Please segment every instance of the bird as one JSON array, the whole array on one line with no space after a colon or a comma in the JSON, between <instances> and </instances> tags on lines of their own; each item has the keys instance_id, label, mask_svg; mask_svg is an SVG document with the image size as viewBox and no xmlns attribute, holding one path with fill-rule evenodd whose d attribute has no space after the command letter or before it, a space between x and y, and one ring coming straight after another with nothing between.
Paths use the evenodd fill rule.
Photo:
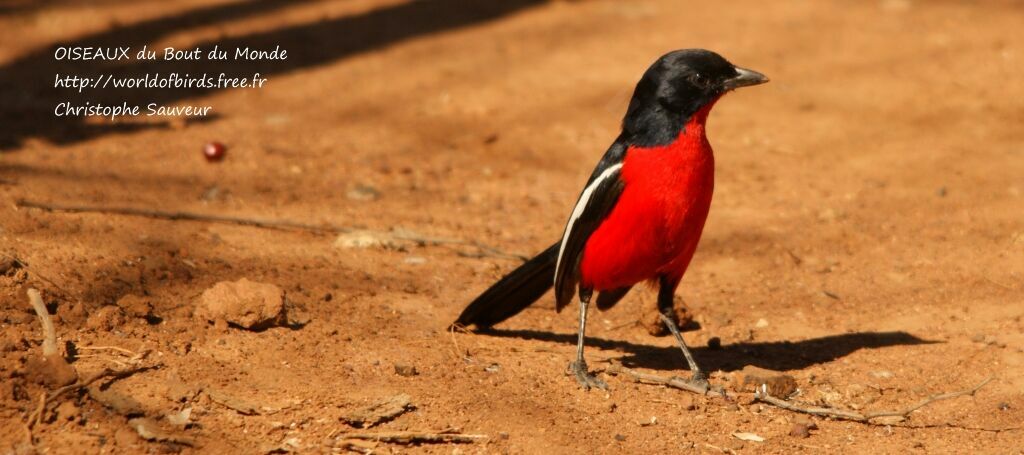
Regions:
<instances>
[{"instance_id":1,"label":"bird","mask_svg":"<svg viewBox=\"0 0 1024 455\"><path fill-rule=\"evenodd\" d=\"M769 80L764 74L734 65L717 53L703 49L680 49L663 54L647 69L637 83L621 124L621 131L595 167L571 211L561 239L490 286L465 308L452 326L485 331L525 309L553 287L558 312L578 297L579 313L576 357L568 366L582 389L607 388L607 384L588 371L584 356L584 339L588 310L592 298L600 311L613 307L638 283L648 282L658 287L657 305L660 316L681 349L691 372L690 382L707 386L707 376L698 366L680 333L672 315L673 297L693 257L709 213L714 185L714 155L705 131L708 114L723 95L738 88L763 84Z\"/></svg>"}]
</instances>

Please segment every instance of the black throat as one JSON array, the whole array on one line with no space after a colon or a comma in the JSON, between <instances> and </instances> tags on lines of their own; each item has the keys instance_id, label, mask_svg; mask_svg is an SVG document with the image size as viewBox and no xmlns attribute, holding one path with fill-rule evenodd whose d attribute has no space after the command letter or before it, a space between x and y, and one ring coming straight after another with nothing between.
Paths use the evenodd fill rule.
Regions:
<instances>
[{"instance_id":1,"label":"black throat","mask_svg":"<svg viewBox=\"0 0 1024 455\"><path fill-rule=\"evenodd\" d=\"M671 98L659 96L657 87L648 78L644 78L638 84L630 103L622 123L623 138L631 145L642 147L664 146L672 143L678 138L687 123L701 108L714 100L703 92L695 90L691 93L673 93Z\"/></svg>"}]
</instances>

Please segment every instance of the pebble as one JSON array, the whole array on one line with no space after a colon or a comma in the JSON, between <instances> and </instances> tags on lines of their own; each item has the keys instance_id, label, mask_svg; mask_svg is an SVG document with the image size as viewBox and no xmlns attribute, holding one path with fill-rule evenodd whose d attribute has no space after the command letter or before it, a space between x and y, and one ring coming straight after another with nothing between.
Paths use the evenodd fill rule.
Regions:
<instances>
[{"instance_id":1,"label":"pebble","mask_svg":"<svg viewBox=\"0 0 1024 455\"><path fill-rule=\"evenodd\" d=\"M210 321L224 321L246 329L260 329L284 322L284 293L277 285L255 282L243 278L235 282L221 281L202 293L195 314L198 318Z\"/></svg>"},{"instance_id":2,"label":"pebble","mask_svg":"<svg viewBox=\"0 0 1024 455\"><path fill-rule=\"evenodd\" d=\"M362 201L373 201L378 199L381 194L379 190L372 186L366 185L357 185L346 193L346 197L351 200Z\"/></svg>"},{"instance_id":3,"label":"pebble","mask_svg":"<svg viewBox=\"0 0 1024 455\"><path fill-rule=\"evenodd\" d=\"M117 301L117 306L123 310L129 316L137 318L144 318L151 315L153 307L149 300L143 297L131 294L126 294Z\"/></svg>"},{"instance_id":4,"label":"pebble","mask_svg":"<svg viewBox=\"0 0 1024 455\"><path fill-rule=\"evenodd\" d=\"M793 394L797 388L796 380L790 375L749 365L733 377L733 388L738 392L751 392L756 391L764 385L771 396L785 398Z\"/></svg>"},{"instance_id":5,"label":"pebble","mask_svg":"<svg viewBox=\"0 0 1024 455\"><path fill-rule=\"evenodd\" d=\"M411 365L401 364L395 364L394 367L395 373L401 376L406 377L410 377L415 376L419 374L415 366Z\"/></svg>"}]
</instances>

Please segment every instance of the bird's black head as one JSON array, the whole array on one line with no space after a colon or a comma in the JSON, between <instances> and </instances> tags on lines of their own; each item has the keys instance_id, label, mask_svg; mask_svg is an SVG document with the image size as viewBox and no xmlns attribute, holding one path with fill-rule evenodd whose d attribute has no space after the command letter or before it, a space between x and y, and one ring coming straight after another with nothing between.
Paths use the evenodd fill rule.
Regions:
<instances>
[{"instance_id":1,"label":"bird's black head","mask_svg":"<svg viewBox=\"0 0 1024 455\"><path fill-rule=\"evenodd\" d=\"M676 139L687 120L701 109L716 100L728 91L741 87L766 83L768 78L757 72L737 67L716 53L701 49L686 49L671 52L659 58L645 73L637 85L623 122L623 134L629 143L640 146L666 145Z\"/></svg>"}]
</instances>

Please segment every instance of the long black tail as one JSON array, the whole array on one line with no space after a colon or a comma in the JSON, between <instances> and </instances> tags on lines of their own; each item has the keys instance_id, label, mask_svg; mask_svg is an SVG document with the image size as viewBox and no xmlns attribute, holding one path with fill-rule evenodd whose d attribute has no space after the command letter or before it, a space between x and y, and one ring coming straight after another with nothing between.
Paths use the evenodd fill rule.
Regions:
<instances>
[{"instance_id":1,"label":"long black tail","mask_svg":"<svg viewBox=\"0 0 1024 455\"><path fill-rule=\"evenodd\" d=\"M517 314L540 298L553 286L554 276L560 243L556 243L551 246L513 271L491 286L468 305L455 322L455 326L467 327L472 325L485 330Z\"/></svg>"}]
</instances>

